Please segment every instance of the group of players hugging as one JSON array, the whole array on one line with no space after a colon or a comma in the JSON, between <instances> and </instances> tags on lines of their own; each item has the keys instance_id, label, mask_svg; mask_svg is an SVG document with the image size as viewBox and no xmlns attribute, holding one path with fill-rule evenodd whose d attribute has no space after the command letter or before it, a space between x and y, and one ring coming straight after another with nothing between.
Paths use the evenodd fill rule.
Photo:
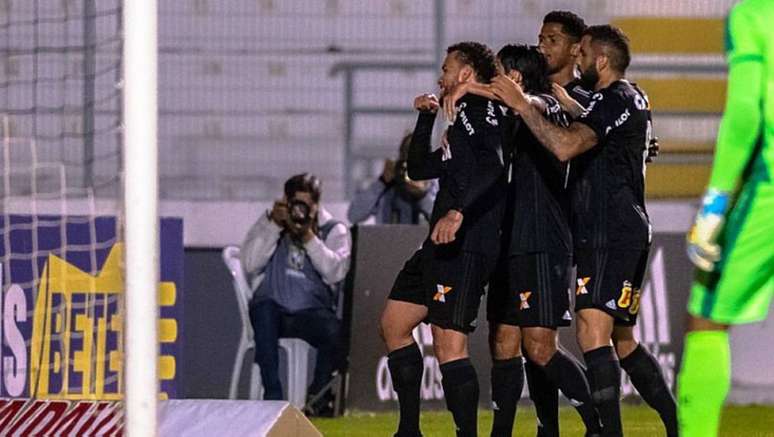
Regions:
<instances>
[{"instance_id":1,"label":"group of players hugging","mask_svg":"<svg viewBox=\"0 0 774 437\"><path fill-rule=\"evenodd\" d=\"M415 180L438 178L440 186L430 221L430 235L399 272L379 323L388 351L389 369L401 412L396 437L421 437L419 422L423 359L411 331L422 322L430 323L447 406L452 414L458 436L476 436L479 390L476 371L469 359L467 337L476 327L479 307L488 284L486 303L491 355L492 436L511 436L525 375L538 418L537 436L559 436L558 389L581 416L587 435L622 435L620 396L621 370L625 371L646 403L657 411L669 436L677 435L676 403L655 357L633 338L652 231L644 203L644 167L658 148L651 134L651 113L647 94L624 77L631 60L628 40L621 30L609 25L586 26L583 19L568 11L553 11L545 16L537 45L505 45L496 54L483 43L462 42L449 46L438 83L441 95L423 94L415 98L414 107L419 113L408 156L408 176ZM574 313L585 366L558 346L557 328L570 325ZM431 148L431 136L438 113L450 123L439 148Z\"/></svg>"}]
</instances>

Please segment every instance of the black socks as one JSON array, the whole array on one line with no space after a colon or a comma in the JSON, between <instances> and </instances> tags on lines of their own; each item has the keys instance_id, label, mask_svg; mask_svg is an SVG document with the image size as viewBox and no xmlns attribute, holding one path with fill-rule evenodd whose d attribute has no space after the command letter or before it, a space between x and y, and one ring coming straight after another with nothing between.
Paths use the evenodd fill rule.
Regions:
<instances>
[{"instance_id":1,"label":"black socks","mask_svg":"<svg viewBox=\"0 0 774 437\"><path fill-rule=\"evenodd\" d=\"M592 400L590 388L584 370L579 362L572 357L559 350L557 350L545 367L545 371L548 376L559 388L580 415L587 429L587 433L598 433L601 431L600 420Z\"/></svg>"},{"instance_id":2,"label":"black socks","mask_svg":"<svg viewBox=\"0 0 774 437\"><path fill-rule=\"evenodd\" d=\"M626 357L620 360L620 367L626 371L635 387L645 402L659 414L664 424L668 437L674 437L678 436L677 409L675 399L667 385L660 366L655 357L648 352L642 345L638 344L637 348Z\"/></svg>"},{"instance_id":3,"label":"black socks","mask_svg":"<svg viewBox=\"0 0 774 437\"><path fill-rule=\"evenodd\" d=\"M445 363L440 365L440 370L442 374L442 383L448 410L452 413L457 429L457 437L477 437L477 420L479 393L479 386L476 372L469 359L465 358Z\"/></svg>"},{"instance_id":4,"label":"black socks","mask_svg":"<svg viewBox=\"0 0 774 437\"><path fill-rule=\"evenodd\" d=\"M621 369L616 355L612 346L605 346L583 353L588 369L588 378L593 402L599 414L603 427L603 436L622 436L622 430L620 412L620 391Z\"/></svg>"},{"instance_id":5,"label":"black socks","mask_svg":"<svg viewBox=\"0 0 774 437\"><path fill-rule=\"evenodd\" d=\"M521 356L512 359L500 360L493 360L491 375L492 401L493 412L494 416L491 437L510 437L512 433L517 407L523 388L524 382L523 364Z\"/></svg>"},{"instance_id":6,"label":"black socks","mask_svg":"<svg viewBox=\"0 0 774 437\"><path fill-rule=\"evenodd\" d=\"M398 395L400 415L400 421L396 437L417 437L421 436L419 425L420 403L420 390L423 371L423 358L416 343L411 344L388 354L388 365L394 389Z\"/></svg>"}]
</instances>

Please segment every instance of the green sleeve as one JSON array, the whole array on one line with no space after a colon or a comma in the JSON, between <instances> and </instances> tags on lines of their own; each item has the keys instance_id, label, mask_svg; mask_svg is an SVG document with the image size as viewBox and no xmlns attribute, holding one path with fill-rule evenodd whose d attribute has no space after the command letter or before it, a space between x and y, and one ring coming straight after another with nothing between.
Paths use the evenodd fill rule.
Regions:
<instances>
[{"instance_id":1,"label":"green sleeve","mask_svg":"<svg viewBox=\"0 0 774 437\"><path fill-rule=\"evenodd\" d=\"M714 163L710 180L709 188L732 193L738 186L743 172L762 133L764 78L763 46L759 27L760 19L743 2L732 10L728 18L726 31L727 57L729 68L726 105L718 134Z\"/></svg>"}]
</instances>

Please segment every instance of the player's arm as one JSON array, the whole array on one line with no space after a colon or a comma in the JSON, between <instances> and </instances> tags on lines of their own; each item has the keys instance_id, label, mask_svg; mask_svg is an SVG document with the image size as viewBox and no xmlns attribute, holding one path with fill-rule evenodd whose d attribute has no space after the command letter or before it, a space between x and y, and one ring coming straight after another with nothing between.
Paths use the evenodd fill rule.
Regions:
<instances>
[{"instance_id":1,"label":"player's arm","mask_svg":"<svg viewBox=\"0 0 774 437\"><path fill-rule=\"evenodd\" d=\"M497 100L489 84L483 84L473 81L468 82L462 82L458 84L447 93L443 98L443 111L447 120L454 121L456 114L456 105L459 100L468 93L484 97L491 100Z\"/></svg>"},{"instance_id":2,"label":"player's arm","mask_svg":"<svg viewBox=\"0 0 774 437\"><path fill-rule=\"evenodd\" d=\"M442 156L443 150L440 148L434 152L431 149L431 140L433 127L439 105L437 97L430 94L425 94L415 98L414 107L420 112L410 142L407 160L407 175L413 180L417 181L437 178L441 176L442 168Z\"/></svg>"},{"instance_id":3,"label":"player's arm","mask_svg":"<svg viewBox=\"0 0 774 437\"><path fill-rule=\"evenodd\" d=\"M538 140L561 161L567 161L591 149L598 141L598 135L590 126L580 123L573 123L567 128L557 126L543 116L543 111L531 103L532 99L524 93L520 86L508 77L499 76L493 81L492 88L497 97L519 114Z\"/></svg>"},{"instance_id":4,"label":"player's arm","mask_svg":"<svg viewBox=\"0 0 774 437\"><path fill-rule=\"evenodd\" d=\"M762 104L765 69L764 56L764 42L759 33L758 17L743 3L733 9L727 22L728 47L727 56L729 67L726 106L719 130L713 167L708 187L703 197L701 206L688 238L688 254L693 263L702 270L712 271L721 256L721 249L716 241L725 221L725 217L730 207L732 194L739 188L743 173L751 158L763 129Z\"/></svg>"}]
</instances>

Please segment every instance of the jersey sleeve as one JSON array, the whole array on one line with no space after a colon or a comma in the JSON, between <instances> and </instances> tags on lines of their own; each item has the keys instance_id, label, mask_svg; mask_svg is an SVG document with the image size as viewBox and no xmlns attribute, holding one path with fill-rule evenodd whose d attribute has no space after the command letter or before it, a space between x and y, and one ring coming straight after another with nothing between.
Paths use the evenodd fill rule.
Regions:
<instances>
[{"instance_id":1,"label":"jersey sleeve","mask_svg":"<svg viewBox=\"0 0 774 437\"><path fill-rule=\"evenodd\" d=\"M597 137L597 141L600 142L609 134L611 130L625 122L627 116L628 108L624 99L616 94L611 92L597 92L591 96L590 102L586 110L576 121L586 125L594 131Z\"/></svg>"},{"instance_id":2,"label":"jersey sleeve","mask_svg":"<svg viewBox=\"0 0 774 437\"><path fill-rule=\"evenodd\" d=\"M764 45L761 26L761 18L744 3L740 3L731 12L727 20L726 37L727 60L729 68L725 109L718 132L716 151L709 187L721 191L732 192L738 187L743 173L763 132L763 119L762 104L765 78Z\"/></svg>"},{"instance_id":3,"label":"jersey sleeve","mask_svg":"<svg viewBox=\"0 0 774 437\"><path fill-rule=\"evenodd\" d=\"M420 112L414 130L412 134L408 152L407 163L407 172L409 177L414 180L424 180L437 178L441 176L443 166L442 163L443 160L441 147L435 151L431 150L431 142L432 132L436 114L431 112Z\"/></svg>"}]
</instances>

